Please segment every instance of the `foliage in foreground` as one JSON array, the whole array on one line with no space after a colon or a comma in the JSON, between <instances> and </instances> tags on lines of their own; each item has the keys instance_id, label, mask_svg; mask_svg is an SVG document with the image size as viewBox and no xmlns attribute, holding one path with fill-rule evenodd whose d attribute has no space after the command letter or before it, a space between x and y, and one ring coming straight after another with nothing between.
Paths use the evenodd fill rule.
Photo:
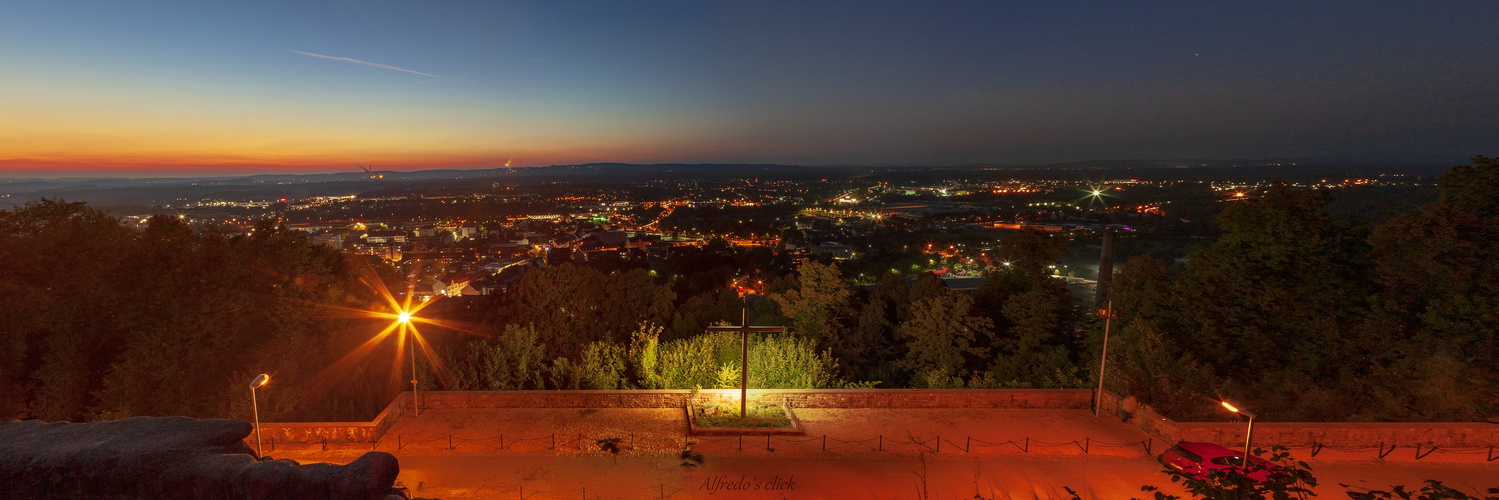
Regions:
<instances>
[{"instance_id":1,"label":"foliage in foreground","mask_svg":"<svg viewBox=\"0 0 1499 500\"><path fill-rule=\"evenodd\" d=\"M1151 494L1151 500L1180 500L1184 498L1214 500L1304 500L1317 495L1313 490L1318 484L1308 463L1295 459L1284 447L1274 446L1267 458L1273 465L1269 467L1251 461L1247 469L1211 470L1199 478L1168 470L1172 483L1180 483L1188 493L1188 497L1162 493L1157 486L1143 485L1140 490ZM1497 496L1475 496L1433 480L1427 480L1426 485L1418 491L1409 491L1403 486L1394 486L1389 490L1356 491L1349 489L1345 493L1352 500L1386 500L1390 499L1415 500L1499 500ZM1248 477L1262 471L1267 475L1263 481ZM1254 449L1255 456L1266 454L1266 450ZM1490 488L1487 493L1494 494L1499 493L1499 488ZM1342 488L1351 488L1346 484L1339 484Z\"/></svg>"}]
</instances>

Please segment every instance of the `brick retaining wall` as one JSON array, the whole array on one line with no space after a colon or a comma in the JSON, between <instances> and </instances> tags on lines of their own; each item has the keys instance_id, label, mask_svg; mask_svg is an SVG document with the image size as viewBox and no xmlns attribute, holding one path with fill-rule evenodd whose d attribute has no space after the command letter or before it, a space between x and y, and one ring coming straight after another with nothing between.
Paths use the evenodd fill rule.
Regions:
<instances>
[{"instance_id":1,"label":"brick retaining wall","mask_svg":"<svg viewBox=\"0 0 1499 500\"><path fill-rule=\"evenodd\" d=\"M1091 391L1076 389L1052 390L986 390L844 389L808 390L786 389L750 390L749 397L752 402L776 406L784 400L796 408L955 408L1060 409L1083 409L1091 407ZM423 409L480 408L678 408L685 406L693 392L688 390L576 391L443 391L423 392L420 397ZM739 391L730 389L710 389L699 392L694 404L715 403L734 403L738 401Z\"/></svg>"},{"instance_id":2,"label":"brick retaining wall","mask_svg":"<svg viewBox=\"0 0 1499 500\"><path fill-rule=\"evenodd\" d=\"M272 443L305 444L316 444L326 442L330 444L365 443L373 443L385 433L405 411L409 393L401 393L371 422L315 422L261 423L262 443L266 450L271 450ZM251 445L255 445L255 436L253 432L245 441Z\"/></svg>"},{"instance_id":3,"label":"brick retaining wall","mask_svg":"<svg viewBox=\"0 0 1499 500\"><path fill-rule=\"evenodd\" d=\"M1134 425L1149 436L1170 443L1176 443L1179 439L1179 423L1153 411L1148 405L1140 404L1136 412L1128 417L1127 423ZM1120 404L1123 398L1110 391L1104 390L1101 399L1100 414L1120 418L1126 417L1120 408Z\"/></svg>"},{"instance_id":4,"label":"brick retaining wall","mask_svg":"<svg viewBox=\"0 0 1499 500\"><path fill-rule=\"evenodd\" d=\"M911 389L751 389L750 400L763 405L779 405L784 399L794 408L909 408L1092 409L1092 390L1082 389L1042 390L992 390L970 389L929 390ZM1499 424L1481 423L1331 423L1255 422L1255 442L1266 447L1277 444L1290 447L1320 445L1351 448L1383 446L1440 446L1450 448L1473 448L1499 446ZM437 391L420 393L422 409L505 408L682 408L692 397L692 390L676 390L580 391ZM401 415L412 408L411 392L403 392L372 422L262 423L263 438L281 443L370 443L380 439ZM1142 405L1128 422L1149 436L1170 443L1181 441L1206 441L1228 446L1242 445L1245 425L1241 423L1217 422L1175 422ZM700 390L693 404L737 404L739 391L728 389ZM1120 396L1106 390L1102 396L1102 418L1120 418ZM247 441L254 444L253 433Z\"/></svg>"},{"instance_id":5,"label":"brick retaining wall","mask_svg":"<svg viewBox=\"0 0 1499 500\"><path fill-rule=\"evenodd\" d=\"M1393 423L1335 422L1255 422L1254 441L1257 447L1284 446L1288 447L1327 446L1338 448L1372 448L1380 446L1439 446L1449 448L1480 448L1499 445L1499 424L1477 422ZM1129 422L1152 437L1173 443L1179 441L1210 442L1234 448L1243 446L1247 423L1219 422L1175 422L1153 411L1146 404L1141 406ZM1112 415L1122 417L1118 406L1122 397L1104 390L1102 410Z\"/></svg>"},{"instance_id":6,"label":"brick retaining wall","mask_svg":"<svg viewBox=\"0 0 1499 500\"><path fill-rule=\"evenodd\" d=\"M1318 445L1351 448L1370 448L1378 446L1440 446L1446 448L1479 448L1499 445L1499 424L1477 423L1316 423L1294 422L1256 422L1254 426L1254 441L1257 446L1269 447L1276 444L1291 447ZM1243 446L1245 423L1211 422L1177 422L1179 440L1211 442L1226 446Z\"/></svg>"}]
</instances>

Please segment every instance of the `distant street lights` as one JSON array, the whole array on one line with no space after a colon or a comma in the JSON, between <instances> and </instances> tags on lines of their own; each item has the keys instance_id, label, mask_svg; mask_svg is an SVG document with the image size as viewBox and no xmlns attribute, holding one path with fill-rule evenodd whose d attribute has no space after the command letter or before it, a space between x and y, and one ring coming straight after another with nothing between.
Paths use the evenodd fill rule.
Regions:
<instances>
[{"instance_id":1,"label":"distant street lights","mask_svg":"<svg viewBox=\"0 0 1499 500\"><path fill-rule=\"evenodd\" d=\"M1241 465L1247 469L1250 455L1253 427L1253 423L1256 413L1248 408L1242 408L1228 401L1221 401L1221 405L1230 411L1248 417L1248 424L1246 432L1246 441L1244 449L1244 457Z\"/></svg>"},{"instance_id":2,"label":"distant street lights","mask_svg":"<svg viewBox=\"0 0 1499 500\"><path fill-rule=\"evenodd\" d=\"M252 393L252 404L257 442L257 455L264 457L263 452L260 427L258 416L258 402L255 390L267 383L270 377L266 374L261 374L253 379L249 387Z\"/></svg>"}]
</instances>

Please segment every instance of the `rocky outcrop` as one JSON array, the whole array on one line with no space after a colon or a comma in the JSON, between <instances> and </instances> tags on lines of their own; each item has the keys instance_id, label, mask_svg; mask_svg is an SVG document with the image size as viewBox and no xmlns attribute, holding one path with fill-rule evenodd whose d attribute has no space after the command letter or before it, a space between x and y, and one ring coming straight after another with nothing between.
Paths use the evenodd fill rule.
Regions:
<instances>
[{"instance_id":1,"label":"rocky outcrop","mask_svg":"<svg viewBox=\"0 0 1499 500\"><path fill-rule=\"evenodd\" d=\"M6 497L49 499L110 499L133 498L170 499L381 499L389 492L400 470L395 456L373 451L346 465L316 464L301 465L288 460L258 460L243 440L253 431L250 423L239 420L220 419L200 420L183 417L136 417L119 420L82 423L23 421L0 421L0 484Z\"/></svg>"}]
</instances>

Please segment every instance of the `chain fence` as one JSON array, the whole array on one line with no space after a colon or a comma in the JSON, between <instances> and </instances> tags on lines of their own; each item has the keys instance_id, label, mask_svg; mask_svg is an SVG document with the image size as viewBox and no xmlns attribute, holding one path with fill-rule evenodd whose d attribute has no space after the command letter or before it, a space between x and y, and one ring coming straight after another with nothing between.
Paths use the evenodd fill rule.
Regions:
<instances>
[{"instance_id":1,"label":"chain fence","mask_svg":"<svg viewBox=\"0 0 1499 500\"><path fill-rule=\"evenodd\" d=\"M481 482L477 488L467 492L468 495L484 494L486 498L527 500L538 499L571 500L586 500L606 498L615 498L616 492L610 492L606 497L602 490L581 486L577 488L554 490L548 490L499 482ZM650 498L669 499L689 490L685 488L658 483L658 484L642 488L637 488L639 495L631 495L631 498ZM420 497L420 492L410 494L415 498ZM433 488L441 485L432 485Z\"/></svg>"},{"instance_id":2,"label":"chain fence","mask_svg":"<svg viewBox=\"0 0 1499 500\"><path fill-rule=\"evenodd\" d=\"M427 450L506 452L518 453L543 452L608 455L628 451L680 452L686 450L701 452L791 452L839 454L866 453L961 455L1022 454L1071 455L1155 456L1164 450L1163 442L1150 438L1138 441L1112 442L1085 437L1068 441L1045 441L1027 437L1002 441L990 441L969 436L951 439L938 435L922 437L877 435L862 439L847 439L829 436L755 435L688 435L665 437L634 434L552 434L526 437L501 434L480 438L450 434L407 436L401 434L387 435L371 443L342 443L325 440L319 443L289 443L271 438L267 441L268 451L316 451L364 449L402 452L412 447ZM1385 459L1401 448L1411 453L1414 460L1422 460L1434 455L1483 455L1488 463L1499 460L1499 451L1494 447L1399 446L1385 443L1363 447L1335 446L1314 442L1310 445L1288 446L1288 450L1308 451L1312 459L1327 450L1358 454L1369 452L1371 458ZM611 440L615 449L612 453L604 443Z\"/></svg>"}]
</instances>

